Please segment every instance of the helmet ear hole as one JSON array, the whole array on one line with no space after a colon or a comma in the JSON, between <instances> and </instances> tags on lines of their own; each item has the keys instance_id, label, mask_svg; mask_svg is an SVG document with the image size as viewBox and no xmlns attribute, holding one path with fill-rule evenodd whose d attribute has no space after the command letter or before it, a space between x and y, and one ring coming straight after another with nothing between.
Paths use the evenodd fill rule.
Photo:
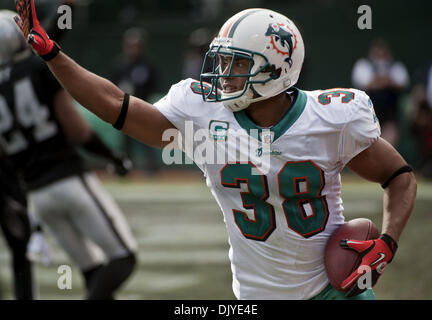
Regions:
<instances>
[{"instance_id":1,"label":"helmet ear hole","mask_svg":"<svg viewBox=\"0 0 432 320\"><path fill-rule=\"evenodd\" d=\"M261 72L266 73L270 73L270 78L274 80L279 78L282 72L282 69L280 68L276 69L275 65L268 65L268 66L264 68Z\"/></svg>"},{"instance_id":2,"label":"helmet ear hole","mask_svg":"<svg viewBox=\"0 0 432 320\"><path fill-rule=\"evenodd\" d=\"M282 68L279 68L275 70L275 78L273 79L278 79L280 76L282 72Z\"/></svg>"}]
</instances>

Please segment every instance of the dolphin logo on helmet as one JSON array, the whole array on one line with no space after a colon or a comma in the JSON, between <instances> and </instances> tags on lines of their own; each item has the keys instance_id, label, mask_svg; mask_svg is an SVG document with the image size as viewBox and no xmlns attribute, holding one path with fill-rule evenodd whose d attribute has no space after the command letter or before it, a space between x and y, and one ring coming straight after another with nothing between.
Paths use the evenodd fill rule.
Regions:
<instances>
[{"instance_id":1,"label":"dolphin logo on helmet","mask_svg":"<svg viewBox=\"0 0 432 320\"><path fill-rule=\"evenodd\" d=\"M293 62L292 61L291 57L294 49L294 45L293 40L294 36L287 28L283 28L283 25L276 24L270 23L268 28L265 34L267 36L271 36L271 42L274 48L280 53L289 56L285 60L291 68ZM278 41L280 46L277 45Z\"/></svg>"}]
</instances>

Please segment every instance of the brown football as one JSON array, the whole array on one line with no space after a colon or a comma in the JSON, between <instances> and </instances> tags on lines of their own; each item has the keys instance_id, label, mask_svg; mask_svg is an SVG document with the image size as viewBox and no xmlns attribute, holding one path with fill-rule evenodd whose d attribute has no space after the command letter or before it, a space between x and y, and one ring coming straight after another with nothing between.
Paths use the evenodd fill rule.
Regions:
<instances>
[{"instance_id":1,"label":"brown football","mask_svg":"<svg viewBox=\"0 0 432 320\"><path fill-rule=\"evenodd\" d=\"M349 221L334 231L327 243L325 250L325 256L324 258L327 275L332 286L339 291L343 291L340 285L350 274L356 270L360 264L361 260L358 253L353 250L340 248L339 242L344 239L364 240L377 239L380 235L380 234L376 226L371 220L364 218L357 218Z\"/></svg>"}]
</instances>

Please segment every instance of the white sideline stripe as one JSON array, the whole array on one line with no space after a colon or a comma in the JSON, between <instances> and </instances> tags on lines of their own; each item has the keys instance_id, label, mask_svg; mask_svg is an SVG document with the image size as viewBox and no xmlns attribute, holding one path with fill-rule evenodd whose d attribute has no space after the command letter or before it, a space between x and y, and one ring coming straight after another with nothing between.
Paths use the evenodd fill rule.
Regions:
<instances>
[{"instance_id":1,"label":"white sideline stripe","mask_svg":"<svg viewBox=\"0 0 432 320\"><path fill-rule=\"evenodd\" d=\"M212 250L165 250L162 248L155 251L148 251L144 249L140 249L138 254L141 264L145 266L158 265L164 264L165 265L190 265L191 263L196 264L229 264L228 249ZM62 264L73 265L71 261L60 252L54 250L51 252L52 256L52 261L50 267L56 268ZM5 266L9 264L10 260L9 256L4 253L0 253L0 262ZM51 275L46 275L46 280L52 280ZM45 269L43 265L38 264L39 267ZM55 271L54 273L54 277L58 277ZM42 273L40 276L45 277Z\"/></svg>"},{"instance_id":2,"label":"white sideline stripe","mask_svg":"<svg viewBox=\"0 0 432 320\"><path fill-rule=\"evenodd\" d=\"M168 203L175 202L190 202L194 201L201 202L215 202L214 198L210 197L206 197L194 195L186 195L178 194L174 195L172 194L168 197L165 195L158 194L160 195L150 194L152 195L144 194L130 194L126 193L124 194L112 194L115 200L124 202L129 201L138 201L147 202L145 201L154 202Z\"/></svg>"},{"instance_id":3,"label":"white sideline stripe","mask_svg":"<svg viewBox=\"0 0 432 320\"><path fill-rule=\"evenodd\" d=\"M229 265L228 250L220 250L175 250L177 251L169 250L166 251L162 250L155 252L151 252L143 250L139 251L139 258L142 264L146 266L153 265L158 265L162 264L167 265L181 265L200 264L218 264Z\"/></svg>"},{"instance_id":4,"label":"white sideline stripe","mask_svg":"<svg viewBox=\"0 0 432 320\"><path fill-rule=\"evenodd\" d=\"M178 273L174 275L171 275L167 273L148 272L140 270L139 272L139 276L132 276L130 283L133 282L133 286L137 288L142 288L143 292L149 290L156 292L166 292L166 291L179 289L193 285L197 285L202 282L201 277L196 275L184 273ZM126 296L122 298L127 299Z\"/></svg>"},{"instance_id":5,"label":"white sideline stripe","mask_svg":"<svg viewBox=\"0 0 432 320\"><path fill-rule=\"evenodd\" d=\"M182 229L174 228L170 229L170 228L158 226L151 226L151 230L143 230L143 233L136 237L140 248L144 248L151 245L153 247L160 245L173 245L177 247L184 245L224 245L228 246L228 238L226 230L221 227L220 228L208 227L202 226L203 229L198 231L198 225L194 228L180 228ZM216 232L214 233L205 233L207 232ZM211 236L207 235L211 234Z\"/></svg>"},{"instance_id":6,"label":"white sideline stripe","mask_svg":"<svg viewBox=\"0 0 432 320\"><path fill-rule=\"evenodd\" d=\"M109 186L107 189L112 195L116 199L120 201L149 201L153 202L158 201L165 202L187 202L195 200L201 202L215 202L213 197L204 184L202 187L184 188L179 187L175 188L169 188L168 186L165 188L138 188L117 187ZM367 197L372 201L355 200L359 198L358 190L354 193L350 192L346 192L342 194L343 204L346 210L359 210L362 212L372 210L380 209L382 194L368 190L367 192L363 191L361 192L361 196L371 195ZM166 196L168 192L169 197Z\"/></svg>"}]
</instances>

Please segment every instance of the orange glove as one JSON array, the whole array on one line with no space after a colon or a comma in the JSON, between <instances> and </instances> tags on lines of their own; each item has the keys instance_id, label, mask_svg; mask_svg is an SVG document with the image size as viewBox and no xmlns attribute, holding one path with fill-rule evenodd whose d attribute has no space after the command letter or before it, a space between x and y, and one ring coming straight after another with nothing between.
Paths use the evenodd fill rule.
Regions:
<instances>
[{"instance_id":1,"label":"orange glove","mask_svg":"<svg viewBox=\"0 0 432 320\"><path fill-rule=\"evenodd\" d=\"M372 287L376 284L379 278L382 274L386 265L391 262L397 249L397 244L388 234L382 234L379 239L362 241L349 239L341 240L340 245L342 248L351 249L357 251L362 259L359 267L348 277L341 284L342 289L347 290L346 295L348 297L356 296L366 290L367 288L359 289L358 282L359 278L369 270L371 271L372 283Z\"/></svg>"},{"instance_id":2,"label":"orange glove","mask_svg":"<svg viewBox=\"0 0 432 320\"><path fill-rule=\"evenodd\" d=\"M53 41L49 37L41 26L37 18L35 9L34 0L17 0L15 1L18 14L14 19L27 41L32 47L35 52L45 60L48 61L54 58L59 53L60 49L58 45Z\"/></svg>"}]
</instances>

